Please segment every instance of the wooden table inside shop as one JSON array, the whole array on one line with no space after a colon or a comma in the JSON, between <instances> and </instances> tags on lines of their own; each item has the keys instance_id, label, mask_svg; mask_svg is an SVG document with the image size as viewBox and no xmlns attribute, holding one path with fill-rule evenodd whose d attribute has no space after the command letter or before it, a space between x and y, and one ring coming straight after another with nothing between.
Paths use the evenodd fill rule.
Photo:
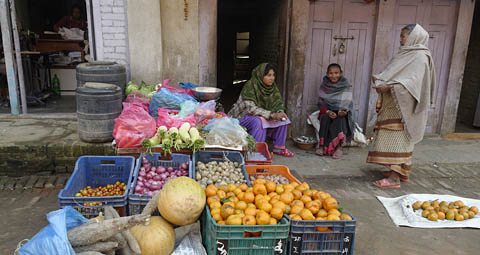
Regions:
<instances>
[{"instance_id":1,"label":"wooden table inside shop","mask_svg":"<svg viewBox=\"0 0 480 255\"><path fill-rule=\"evenodd\" d=\"M43 53L51 53L61 51L79 51L81 52L81 56L82 62L85 62L85 58L83 48L84 50L84 44L83 40L74 40L52 39L37 39L36 46L36 51Z\"/></svg>"}]
</instances>

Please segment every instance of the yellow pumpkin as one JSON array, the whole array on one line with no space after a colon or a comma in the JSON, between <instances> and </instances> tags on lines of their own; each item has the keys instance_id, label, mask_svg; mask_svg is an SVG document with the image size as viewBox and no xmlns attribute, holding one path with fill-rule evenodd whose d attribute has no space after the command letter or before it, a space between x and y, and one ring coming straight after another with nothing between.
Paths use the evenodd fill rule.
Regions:
<instances>
[{"instance_id":1,"label":"yellow pumpkin","mask_svg":"<svg viewBox=\"0 0 480 255\"><path fill-rule=\"evenodd\" d=\"M142 255L164 255L171 254L173 251L176 237L175 232L172 226L165 220L159 216L152 216L146 223L135 226L130 229L131 233L137 241L140 247Z\"/></svg>"}]
</instances>

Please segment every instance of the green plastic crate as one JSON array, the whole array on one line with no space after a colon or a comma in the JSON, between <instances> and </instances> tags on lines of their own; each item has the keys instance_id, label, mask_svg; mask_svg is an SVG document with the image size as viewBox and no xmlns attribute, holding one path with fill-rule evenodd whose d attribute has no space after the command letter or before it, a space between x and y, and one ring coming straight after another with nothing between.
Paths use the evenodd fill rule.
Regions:
<instances>
[{"instance_id":1,"label":"green plastic crate","mask_svg":"<svg viewBox=\"0 0 480 255\"><path fill-rule=\"evenodd\" d=\"M282 218L278 225L263 225L247 226L241 225L237 226L221 225L216 224L215 220L211 216L208 206L207 205L201 218L202 224L202 236L204 244L209 255L221 255L225 254L232 255L287 255L287 243L289 235L290 224L286 218ZM246 235L254 235L259 237L246 237Z\"/></svg>"}]
</instances>

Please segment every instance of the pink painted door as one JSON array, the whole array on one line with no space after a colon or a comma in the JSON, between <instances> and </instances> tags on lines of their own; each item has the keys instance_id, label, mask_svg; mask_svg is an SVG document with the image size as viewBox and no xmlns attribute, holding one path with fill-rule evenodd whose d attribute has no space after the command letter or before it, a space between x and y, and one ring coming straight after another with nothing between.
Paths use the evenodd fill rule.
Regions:
<instances>
[{"instance_id":1,"label":"pink painted door","mask_svg":"<svg viewBox=\"0 0 480 255\"><path fill-rule=\"evenodd\" d=\"M400 31L406 24L417 23L421 25L430 33L429 47L432 54L436 70L437 87L436 90L435 106L429 109L429 118L426 131L428 133L438 133L441 125L443 114L446 91L448 80L449 69L452 50L454 37L454 30L456 26L457 8L457 0L397 0L396 15L395 19L396 31L392 35L392 39L395 43L394 51L397 51L400 45L399 40ZM391 52L392 56L395 53Z\"/></svg>"},{"instance_id":2,"label":"pink painted door","mask_svg":"<svg viewBox=\"0 0 480 255\"><path fill-rule=\"evenodd\" d=\"M303 114L310 114L318 109L317 104L318 100L317 89L320 85L330 63L337 63L341 65L345 76L350 82L354 88L354 108L356 121L364 127L367 114L369 83L371 68L376 5L374 3L368 4L361 0L317 0L311 4L306 67L306 74L303 98Z\"/></svg>"}]
</instances>

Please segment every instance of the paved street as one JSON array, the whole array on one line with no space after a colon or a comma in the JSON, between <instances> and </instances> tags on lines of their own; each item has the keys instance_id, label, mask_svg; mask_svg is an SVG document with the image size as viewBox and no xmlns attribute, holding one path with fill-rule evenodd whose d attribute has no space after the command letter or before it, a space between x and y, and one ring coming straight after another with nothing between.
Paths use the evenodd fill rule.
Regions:
<instances>
[{"instance_id":1,"label":"paved street","mask_svg":"<svg viewBox=\"0 0 480 255\"><path fill-rule=\"evenodd\" d=\"M375 196L395 197L411 193L451 194L475 199L480 197L480 190L477 185L480 181L480 159L478 152L480 148L480 141L447 141L436 138L430 138L417 146L415 152L415 163L410 183L402 183L402 188L395 190L382 190L372 187L371 181L380 178L380 167L364 163L367 148L352 148L347 150L344 158L338 161L316 156L311 153L294 149L297 154L294 161L276 156L273 162L277 164L286 164L297 177L311 184L314 188L328 191L339 200L342 206L358 219L355 249L355 254L477 254L480 247L478 240L480 229L421 229L395 226ZM18 242L33 235L47 224L44 214L58 208L57 194L66 179L65 175L53 177L37 177L36 183L31 187L26 185L32 183L32 177L24 178L0 178L0 201L3 205L0 209L0 225L7 230L0 233L0 254L12 254ZM436 155L442 151L444 155Z\"/></svg>"}]
</instances>

